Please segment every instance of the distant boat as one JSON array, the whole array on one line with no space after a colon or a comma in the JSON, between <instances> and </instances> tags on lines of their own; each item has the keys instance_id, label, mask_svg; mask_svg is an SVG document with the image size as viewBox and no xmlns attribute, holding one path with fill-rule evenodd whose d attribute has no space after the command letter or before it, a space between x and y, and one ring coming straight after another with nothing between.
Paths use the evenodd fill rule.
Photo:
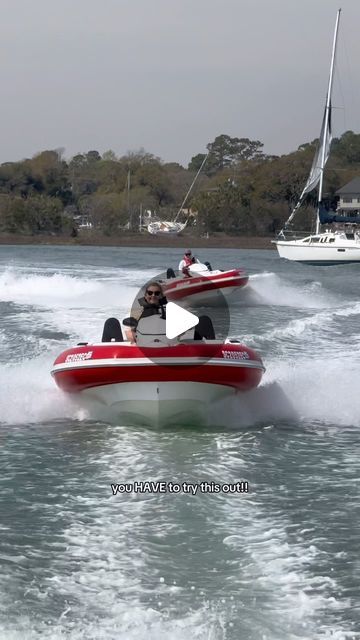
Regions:
<instances>
[{"instance_id":1,"label":"distant boat","mask_svg":"<svg viewBox=\"0 0 360 640\"><path fill-rule=\"evenodd\" d=\"M150 234L155 235L175 236L182 232L185 228L187 224L188 219L183 223L176 222L183 210L184 206L190 194L192 189L196 182L198 177L202 170L208 157L209 152L204 158L202 163L194 179L191 184L189 189L184 199L178 212L173 221L156 221L149 223L147 229Z\"/></svg>"},{"instance_id":2,"label":"distant boat","mask_svg":"<svg viewBox=\"0 0 360 640\"><path fill-rule=\"evenodd\" d=\"M345 228L341 230L320 232L320 225L336 222L344 225L348 221L344 216L327 214L322 204L323 177L325 166L329 156L332 137L331 132L331 113L332 109L331 100L337 41L341 9L337 13L332 50L329 81L325 108L319 142L308 179L297 204L279 234L275 242L280 257L293 261L318 265L342 264L352 262L360 262L360 233L353 229ZM301 238L293 233L289 235L289 226L307 194L311 192L318 185L318 204L316 218L316 232Z\"/></svg>"},{"instance_id":3,"label":"distant boat","mask_svg":"<svg viewBox=\"0 0 360 640\"><path fill-rule=\"evenodd\" d=\"M155 235L163 235L168 236L177 235L183 231L186 226L187 221L183 224L173 221L174 222L168 221L155 221L157 222L152 222L148 225L147 229L150 234Z\"/></svg>"},{"instance_id":4,"label":"distant boat","mask_svg":"<svg viewBox=\"0 0 360 640\"><path fill-rule=\"evenodd\" d=\"M167 280L162 282L163 289L167 299L176 302L180 301L191 304L192 303L209 305L216 304L216 306L223 304L226 298L238 293L248 282L249 277L244 270L237 268L232 268L225 271L212 269L208 261L206 264L196 263L189 266L189 273L191 277L186 277L181 273L177 278L172 268L167 269Z\"/></svg>"}]
</instances>

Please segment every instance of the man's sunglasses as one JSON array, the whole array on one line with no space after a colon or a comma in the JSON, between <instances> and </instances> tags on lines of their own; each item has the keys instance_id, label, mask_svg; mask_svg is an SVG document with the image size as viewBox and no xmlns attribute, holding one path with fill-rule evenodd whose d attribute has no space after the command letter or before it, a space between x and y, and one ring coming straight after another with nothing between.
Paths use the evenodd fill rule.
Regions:
<instances>
[{"instance_id":1,"label":"man's sunglasses","mask_svg":"<svg viewBox=\"0 0 360 640\"><path fill-rule=\"evenodd\" d=\"M189 253L184 254L186 255L192 255L190 251Z\"/></svg>"},{"instance_id":2,"label":"man's sunglasses","mask_svg":"<svg viewBox=\"0 0 360 640\"><path fill-rule=\"evenodd\" d=\"M151 290L146 290L146 294L149 296L154 296L159 297L161 295L161 291L155 290L157 291Z\"/></svg>"}]
</instances>

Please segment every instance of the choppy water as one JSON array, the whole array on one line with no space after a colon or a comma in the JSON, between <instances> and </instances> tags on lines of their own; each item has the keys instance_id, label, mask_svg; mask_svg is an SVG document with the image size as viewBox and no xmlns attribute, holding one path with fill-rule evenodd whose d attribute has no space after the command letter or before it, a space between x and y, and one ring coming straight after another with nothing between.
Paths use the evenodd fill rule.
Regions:
<instances>
[{"instance_id":1,"label":"choppy water","mask_svg":"<svg viewBox=\"0 0 360 640\"><path fill-rule=\"evenodd\" d=\"M0 640L206 640L350 640L360 638L360 391L360 266L354 265L315 268L282 262L272 251L200 250L197 255L219 267L244 266L251 275L250 285L232 311L231 333L262 353L267 370L260 388L240 400L219 405L213 412L217 428L152 430L103 423L85 416L55 386L48 372L56 355L73 342L99 340L104 320L111 315L125 317L138 287L151 275L177 264L179 251L153 249L0 247ZM248 483L250 492L179 494L131 493L112 496L111 483L148 481Z\"/></svg>"}]
</instances>

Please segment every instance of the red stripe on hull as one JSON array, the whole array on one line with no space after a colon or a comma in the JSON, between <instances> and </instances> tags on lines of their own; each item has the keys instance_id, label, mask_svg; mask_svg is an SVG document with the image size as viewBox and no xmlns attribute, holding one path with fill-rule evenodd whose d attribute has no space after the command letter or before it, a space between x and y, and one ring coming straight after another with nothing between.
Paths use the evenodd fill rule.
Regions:
<instances>
[{"instance_id":1,"label":"red stripe on hull","mask_svg":"<svg viewBox=\"0 0 360 640\"><path fill-rule=\"evenodd\" d=\"M229 367L219 365L215 366L204 364L197 366L176 366L141 365L130 367L112 366L86 367L54 372L54 377L57 384L64 391L76 393L89 388L119 383L152 382L194 382L214 384L231 387L242 391L246 391L256 387L260 383L263 373L261 369L242 367Z\"/></svg>"},{"instance_id":2,"label":"red stripe on hull","mask_svg":"<svg viewBox=\"0 0 360 640\"><path fill-rule=\"evenodd\" d=\"M252 349L240 343L235 343L211 342L206 343L200 342L185 343L172 346L156 347L146 347L140 348L135 345L125 345L120 342L96 344L89 344L73 347L61 353L55 360L54 365L62 364L60 363L90 361L96 364L96 361L104 359L119 359L124 358L128 361L132 359L145 358L153 359L164 358L192 358L196 357L209 359L212 358L237 359L237 354L242 359L245 353L245 359L249 361L258 362L262 367L262 361L259 355Z\"/></svg>"},{"instance_id":3,"label":"red stripe on hull","mask_svg":"<svg viewBox=\"0 0 360 640\"><path fill-rule=\"evenodd\" d=\"M232 271L230 272L224 273L211 277L207 277L203 276L199 277L184 278L183 280L169 283L164 286L164 291L168 300L174 300L200 293L207 292L212 290L217 291L225 290L229 288L243 288L248 282L248 276L238 271ZM228 278L228 280L223 279Z\"/></svg>"},{"instance_id":4,"label":"red stripe on hull","mask_svg":"<svg viewBox=\"0 0 360 640\"><path fill-rule=\"evenodd\" d=\"M78 392L86 388L126 382L198 382L232 387L239 390L248 390L255 387L260 383L264 370L261 359L255 351L238 343L224 343L216 344L196 343L156 348L145 348L141 349L136 346L125 346L120 343L109 343L101 345L87 345L75 347L64 352L56 359L52 373L58 386L67 392ZM184 362L184 358L202 358L206 361L202 364ZM161 358L173 358L174 362L161 362ZM148 358L150 362L140 362Z\"/></svg>"}]
</instances>

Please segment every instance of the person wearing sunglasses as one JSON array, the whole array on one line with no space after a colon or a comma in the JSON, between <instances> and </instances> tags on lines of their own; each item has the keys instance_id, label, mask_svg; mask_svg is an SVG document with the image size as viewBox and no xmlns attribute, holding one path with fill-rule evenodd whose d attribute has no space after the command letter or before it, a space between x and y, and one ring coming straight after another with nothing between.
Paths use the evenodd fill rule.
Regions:
<instances>
[{"instance_id":1,"label":"person wearing sunglasses","mask_svg":"<svg viewBox=\"0 0 360 640\"><path fill-rule=\"evenodd\" d=\"M125 330L126 337L130 342L135 343L136 341L136 329L140 320L155 315L159 315L161 320L166 320L166 312L165 307L167 301L160 283L153 281L147 285L144 293L144 297L138 300L141 309L132 310L131 318L126 320L131 320L131 328ZM129 325L127 321L125 325Z\"/></svg>"},{"instance_id":2,"label":"person wearing sunglasses","mask_svg":"<svg viewBox=\"0 0 360 640\"><path fill-rule=\"evenodd\" d=\"M191 275L189 271L190 266L193 264L201 262L193 255L191 249L187 249L184 254L183 259L180 261L178 269L180 271L187 277L191 277Z\"/></svg>"}]
</instances>

